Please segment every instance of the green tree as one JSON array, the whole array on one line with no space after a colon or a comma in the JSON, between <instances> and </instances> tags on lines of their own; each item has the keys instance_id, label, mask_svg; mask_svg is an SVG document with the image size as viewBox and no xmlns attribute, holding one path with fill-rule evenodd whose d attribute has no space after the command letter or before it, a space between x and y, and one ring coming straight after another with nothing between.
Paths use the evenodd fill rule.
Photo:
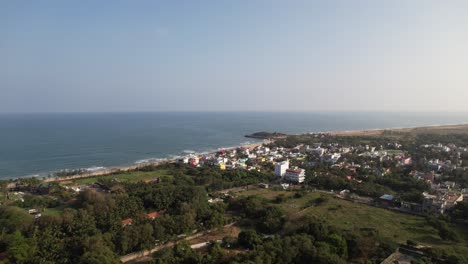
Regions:
<instances>
[{"instance_id":1,"label":"green tree","mask_svg":"<svg viewBox=\"0 0 468 264\"><path fill-rule=\"evenodd\" d=\"M326 241L332 248L332 252L333 252L341 257L346 258L347 258L348 255L347 244L346 240L341 236L337 234L332 234L327 237Z\"/></svg>"},{"instance_id":2,"label":"green tree","mask_svg":"<svg viewBox=\"0 0 468 264\"><path fill-rule=\"evenodd\" d=\"M31 249L26 238L23 236L19 230L16 230L12 236L8 248L8 253L12 261L19 264L26 263L27 260L32 257L31 254Z\"/></svg>"},{"instance_id":3,"label":"green tree","mask_svg":"<svg viewBox=\"0 0 468 264\"><path fill-rule=\"evenodd\" d=\"M285 221L283 212L278 208L276 207L268 207L264 210L262 210L261 217L260 217L257 225L259 230L262 232L267 233L273 233L277 232L282 229L283 226Z\"/></svg>"},{"instance_id":4,"label":"green tree","mask_svg":"<svg viewBox=\"0 0 468 264\"><path fill-rule=\"evenodd\" d=\"M249 249L256 249L254 248L262 243L262 240L255 230L246 230L239 233L238 240L239 245Z\"/></svg>"}]
</instances>

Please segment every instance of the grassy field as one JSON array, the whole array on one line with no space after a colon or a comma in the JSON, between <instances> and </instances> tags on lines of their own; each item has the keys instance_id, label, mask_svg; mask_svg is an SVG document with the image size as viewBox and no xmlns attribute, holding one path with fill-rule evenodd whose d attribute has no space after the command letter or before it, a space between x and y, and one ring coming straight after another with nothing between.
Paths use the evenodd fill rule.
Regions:
<instances>
[{"instance_id":1,"label":"grassy field","mask_svg":"<svg viewBox=\"0 0 468 264\"><path fill-rule=\"evenodd\" d=\"M412 240L422 244L443 248L448 251L468 256L468 228L461 226L452 226L461 239L458 243L443 240L439 236L437 230L427 224L426 218L422 217L405 214L339 199L330 194L315 192L309 192L301 198L295 199L292 197L295 192L264 189L252 189L237 194L243 196L257 195L268 199L272 204L276 196L282 194L290 198L286 202L279 204L275 204L282 208L286 214L288 220L284 229L289 229L288 225L295 225L297 220L306 215L313 216L324 220L329 224L342 230L346 230L357 231L370 228L378 231L379 236L397 243L406 243L407 240ZM320 197L324 198L324 202L317 205L313 202Z\"/></svg>"},{"instance_id":2,"label":"grassy field","mask_svg":"<svg viewBox=\"0 0 468 264\"><path fill-rule=\"evenodd\" d=\"M85 178L75 180L71 183L67 184L68 185L85 184L94 183L98 181L98 179L102 179L107 180L116 179L123 182L134 182L150 180L155 179L159 177L171 177L169 171L165 169L156 169L158 170L148 172L140 171L135 171L123 172L118 174L101 176Z\"/></svg>"},{"instance_id":3,"label":"grassy field","mask_svg":"<svg viewBox=\"0 0 468 264\"><path fill-rule=\"evenodd\" d=\"M46 208L42 213L43 216L60 216L65 208L69 208L71 206L66 205L62 205L54 208Z\"/></svg>"},{"instance_id":4,"label":"grassy field","mask_svg":"<svg viewBox=\"0 0 468 264\"><path fill-rule=\"evenodd\" d=\"M426 133L435 134L440 134L444 135L449 134L468 134L468 125L446 125L448 126L443 126L423 127L416 128L410 129L406 129L412 134L428 134Z\"/></svg>"}]
</instances>

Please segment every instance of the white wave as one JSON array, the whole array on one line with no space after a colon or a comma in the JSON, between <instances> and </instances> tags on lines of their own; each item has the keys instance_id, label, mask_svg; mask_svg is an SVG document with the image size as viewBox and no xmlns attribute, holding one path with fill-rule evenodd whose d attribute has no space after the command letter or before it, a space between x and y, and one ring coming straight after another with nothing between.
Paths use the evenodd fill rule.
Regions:
<instances>
[{"instance_id":1,"label":"white wave","mask_svg":"<svg viewBox=\"0 0 468 264\"><path fill-rule=\"evenodd\" d=\"M91 167L84 169L89 172L97 172L107 170L107 168L102 166L95 166Z\"/></svg>"}]
</instances>

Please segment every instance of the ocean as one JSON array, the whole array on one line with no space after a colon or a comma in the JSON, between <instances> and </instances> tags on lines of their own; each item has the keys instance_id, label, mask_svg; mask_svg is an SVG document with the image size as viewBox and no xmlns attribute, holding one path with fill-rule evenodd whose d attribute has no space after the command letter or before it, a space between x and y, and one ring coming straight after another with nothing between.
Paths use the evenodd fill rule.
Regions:
<instances>
[{"instance_id":1,"label":"ocean","mask_svg":"<svg viewBox=\"0 0 468 264\"><path fill-rule=\"evenodd\" d=\"M59 170L98 167L116 167L132 165L147 160L165 159L194 152L204 152L255 142L255 140L243 137L247 134L260 131L294 133L319 132L387 128L412 127L420 126L468 123L468 114L463 113L284 113L247 112L233 113L204 113L200 112L184 113L165 113L49 113L27 114L0 114L0 178L12 178L28 176L37 176L42 177Z\"/></svg>"}]
</instances>

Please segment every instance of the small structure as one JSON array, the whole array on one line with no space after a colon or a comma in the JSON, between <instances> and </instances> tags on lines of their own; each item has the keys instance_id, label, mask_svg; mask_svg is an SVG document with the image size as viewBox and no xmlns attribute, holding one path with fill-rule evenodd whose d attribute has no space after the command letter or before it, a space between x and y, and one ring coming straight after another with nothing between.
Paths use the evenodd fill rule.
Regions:
<instances>
[{"instance_id":1,"label":"small structure","mask_svg":"<svg viewBox=\"0 0 468 264\"><path fill-rule=\"evenodd\" d=\"M263 183L262 183L258 184L259 189L260 188L267 189L269 188L269 184Z\"/></svg>"},{"instance_id":2,"label":"small structure","mask_svg":"<svg viewBox=\"0 0 468 264\"><path fill-rule=\"evenodd\" d=\"M393 205L394 201L394 196L390 194L385 194L380 197L379 196L379 200L385 204L389 205L389 206Z\"/></svg>"},{"instance_id":3,"label":"small structure","mask_svg":"<svg viewBox=\"0 0 468 264\"><path fill-rule=\"evenodd\" d=\"M223 199L219 198L212 198L208 199L208 202L211 203L219 203L225 201Z\"/></svg>"},{"instance_id":4,"label":"small structure","mask_svg":"<svg viewBox=\"0 0 468 264\"><path fill-rule=\"evenodd\" d=\"M132 224L133 220L134 219L128 218L123 220L122 219L121 223L123 227L127 226Z\"/></svg>"},{"instance_id":5,"label":"small structure","mask_svg":"<svg viewBox=\"0 0 468 264\"><path fill-rule=\"evenodd\" d=\"M340 196L344 197L348 197L350 194L350 190L346 189L343 190L339 192Z\"/></svg>"},{"instance_id":6,"label":"small structure","mask_svg":"<svg viewBox=\"0 0 468 264\"><path fill-rule=\"evenodd\" d=\"M151 220L153 220L159 216L160 214L161 213L156 211L154 212L153 212L146 214L146 217Z\"/></svg>"}]
</instances>

